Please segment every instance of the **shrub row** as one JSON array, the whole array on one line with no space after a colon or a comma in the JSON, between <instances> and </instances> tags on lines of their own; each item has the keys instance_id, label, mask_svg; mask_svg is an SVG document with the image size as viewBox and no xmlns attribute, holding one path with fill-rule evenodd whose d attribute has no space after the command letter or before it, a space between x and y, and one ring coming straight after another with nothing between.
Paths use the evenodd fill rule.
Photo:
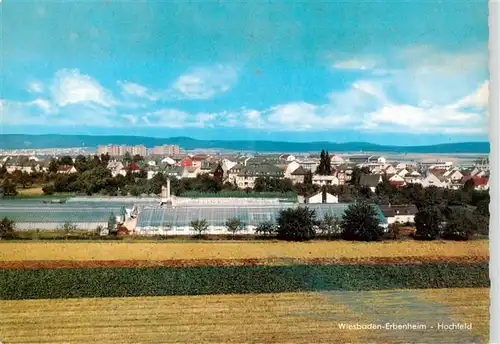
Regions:
<instances>
[{"instance_id":1,"label":"shrub row","mask_svg":"<svg viewBox=\"0 0 500 344\"><path fill-rule=\"evenodd\" d=\"M188 295L296 292L344 290L357 291L391 289L460 288L489 287L488 264L462 264L440 263L434 264L394 266L350 266L330 265L300 266L193 267L128 268L106 268L42 269L38 270L24 269L0 269L0 299L42 299L65 298Z\"/></svg>"}]
</instances>

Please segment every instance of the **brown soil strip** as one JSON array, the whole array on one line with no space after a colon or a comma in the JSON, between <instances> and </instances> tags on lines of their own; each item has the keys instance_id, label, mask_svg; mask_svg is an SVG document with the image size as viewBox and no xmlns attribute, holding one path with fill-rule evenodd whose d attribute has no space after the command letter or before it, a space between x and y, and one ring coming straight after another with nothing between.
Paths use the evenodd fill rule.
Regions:
<instances>
[{"instance_id":1,"label":"brown soil strip","mask_svg":"<svg viewBox=\"0 0 500 344\"><path fill-rule=\"evenodd\" d=\"M120 267L192 267L215 266L260 266L264 265L271 266L296 265L402 265L434 263L450 263L467 264L488 263L489 257L480 256L460 257L426 256L428 257L378 257L356 258L292 258L250 259L198 259L188 260L184 259L174 260L116 260L94 261L75 261L65 260L43 261L0 261L0 269L42 269L65 268Z\"/></svg>"}]
</instances>

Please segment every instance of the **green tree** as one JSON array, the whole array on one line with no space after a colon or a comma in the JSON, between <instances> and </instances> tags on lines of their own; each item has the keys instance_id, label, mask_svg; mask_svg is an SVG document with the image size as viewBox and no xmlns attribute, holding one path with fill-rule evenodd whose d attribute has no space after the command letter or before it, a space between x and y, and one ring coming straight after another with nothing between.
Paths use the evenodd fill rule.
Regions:
<instances>
[{"instance_id":1,"label":"green tree","mask_svg":"<svg viewBox=\"0 0 500 344\"><path fill-rule=\"evenodd\" d=\"M220 163L219 163L214 171L213 176L214 174L214 179L218 182L222 184L224 176L224 171Z\"/></svg>"},{"instance_id":2,"label":"green tree","mask_svg":"<svg viewBox=\"0 0 500 344\"><path fill-rule=\"evenodd\" d=\"M362 173L360 168L358 167L354 167L351 174L350 184L354 186L359 187Z\"/></svg>"},{"instance_id":3,"label":"green tree","mask_svg":"<svg viewBox=\"0 0 500 344\"><path fill-rule=\"evenodd\" d=\"M273 222L269 221L265 221L267 222L260 223L255 230L255 233L259 235L271 236L276 234L277 230L277 229Z\"/></svg>"},{"instance_id":4,"label":"green tree","mask_svg":"<svg viewBox=\"0 0 500 344\"><path fill-rule=\"evenodd\" d=\"M384 175L382 178L382 183L378 184L376 187L376 192L375 192L377 196L385 196L392 197L396 190L396 188L391 185L387 176L388 175Z\"/></svg>"},{"instance_id":5,"label":"green tree","mask_svg":"<svg viewBox=\"0 0 500 344\"><path fill-rule=\"evenodd\" d=\"M298 206L300 207L294 208L284 209L280 211L277 220L278 229L277 234L277 238L281 240L298 241L307 241L313 239L316 234L315 228L316 224L316 216L315 211L306 207Z\"/></svg>"},{"instance_id":6,"label":"green tree","mask_svg":"<svg viewBox=\"0 0 500 344\"><path fill-rule=\"evenodd\" d=\"M5 238L12 237L15 229L15 222L6 217L4 217L0 222L0 239Z\"/></svg>"},{"instance_id":7,"label":"green tree","mask_svg":"<svg viewBox=\"0 0 500 344\"><path fill-rule=\"evenodd\" d=\"M345 211L342 217L341 223L342 233L342 237L346 240L375 241L380 239L383 234L383 228L381 227L378 215L374 205L366 201L362 201L350 205Z\"/></svg>"},{"instance_id":8,"label":"green tree","mask_svg":"<svg viewBox=\"0 0 500 344\"><path fill-rule=\"evenodd\" d=\"M59 164L62 165L73 165L73 160L71 156L63 156L59 158Z\"/></svg>"},{"instance_id":9,"label":"green tree","mask_svg":"<svg viewBox=\"0 0 500 344\"><path fill-rule=\"evenodd\" d=\"M152 194L153 193L158 195L161 194L161 190L163 185L166 183L166 179L162 172L155 174L151 180L150 181Z\"/></svg>"},{"instance_id":10,"label":"green tree","mask_svg":"<svg viewBox=\"0 0 500 344\"><path fill-rule=\"evenodd\" d=\"M475 184L473 179L471 178L472 179L468 179L464 184L462 188L462 190L466 192L470 192L474 190L474 188Z\"/></svg>"},{"instance_id":11,"label":"green tree","mask_svg":"<svg viewBox=\"0 0 500 344\"><path fill-rule=\"evenodd\" d=\"M130 153L128 152L126 152L123 158L124 164L128 164L132 162L132 157Z\"/></svg>"},{"instance_id":12,"label":"green tree","mask_svg":"<svg viewBox=\"0 0 500 344\"><path fill-rule=\"evenodd\" d=\"M308 185L312 185L313 183L313 175L312 171L308 170L307 171L304 177L304 184Z\"/></svg>"},{"instance_id":13,"label":"green tree","mask_svg":"<svg viewBox=\"0 0 500 344\"><path fill-rule=\"evenodd\" d=\"M330 159L328 153L323 149L320 154L320 162L317 168L316 173L319 175L331 175L331 164Z\"/></svg>"},{"instance_id":14,"label":"green tree","mask_svg":"<svg viewBox=\"0 0 500 344\"><path fill-rule=\"evenodd\" d=\"M53 157L50 161L48 168L48 171L52 173L56 173L58 171L59 165L56 159L54 158Z\"/></svg>"},{"instance_id":15,"label":"green tree","mask_svg":"<svg viewBox=\"0 0 500 344\"><path fill-rule=\"evenodd\" d=\"M140 191L138 187L135 185L130 185L128 190L132 196L136 197L140 195Z\"/></svg>"},{"instance_id":16,"label":"green tree","mask_svg":"<svg viewBox=\"0 0 500 344\"><path fill-rule=\"evenodd\" d=\"M2 193L1 191L2 196L15 196L18 194L15 183L13 183L11 179L7 178L6 177L3 181L2 186Z\"/></svg>"},{"instance_id":17,"label":"green tree","mask_svg":"<svg viewBox=\"0 0 500 344\"><path fill-rule=\"evenodd\" d=\"M476 206L476 212L477 214L483 216L488 217L490 216L489 207L490 201L489 197L479 201Z\"/></svg>"},{"instance_id":18,"label":"green tree","mask_svg":"<svg viewBox=\"0 0 500 344\"><path fill-rule=\"evenodd\" d=\"M209 228L209 224L208 224L207 220L203 219L197 219L199 220L194 220L190 222L190 225L193 230L197 233L197 236L202 236L204 232L205 233L208 232Z\"/></svg>"},{"instance_id":19,"label":"green tree","mask_svg":"<svg viewBox=\"0 0 500 344\"><path fill-rule=\"evenodd\" d=\"M339 238L342 232L340 227L341 223L341 219L335 215L325 214L321 220L318 227L321 236L330 239L334 239Z\"/></svg>"},{"instance_id":20,"label":"green tree","mask_svg":"<svg viewBox=\"0 0 500 344\"><path fill-rule=\"evenodd\" d=\"M241 220L237 218L231 218L226 221L225 225L227 229L231 234L232 232L233 239L236 233L244 230L245 226Z\"/></svg>"},{"instance_id":21,"label":"green tree","mask_svg":"<svg viewBox=\"0 0 500 344\"><path fill-rule=\"evenodd\" d=\"M82 172L87 170L88 168L87 158L83 155L79 155L75 158L75 162L74 165L78 172Z\"/></svg>"},{"instance_id":22,"label":"green tree","mask_svg":"<svg viewBox=\"0 0 500 344\"><path fill-rule=\"evenodd\" d=\"M107 166L111 159L110 155L107 153L105 154L101 154L100 159L103 166Z\"/></svg>"},{"instance_id":23,"label":"green tree","mask_svg":"<svg viewBox=\"0 0 500 344\"><path fill-rule=\"evenodd\" d=\"M32 185L32 180L29 174L26 172L19 170L17 170L13 172L11 176L12 180L16 185L17 186L21 186L22 188L26 188L27 186Z\"/></svg>"},{"instance_id":24,"label":"green tree","mask_svg":"<svg viewBox=\"0 0 500 344\"><path fill-rule=\"evenodd\" d=\"M443 230L442 236L444 239L459 240L469 240L472 236L478 232L478 228L477 219L474 215L473 212L468 210L464 207L460 207L460 208L453 210L447 220Z\"/></svg>"},{"instance_id":25,"label":"green tree","mask_svg":"<svg viewBox=\"0 0 500 344\"><path fill-rule=\"evenodd\" d=\"M327 175L331 175L332 174L332 170L330 154L329 155L328 149L325 154L325 162Z\"/></svg>"},{"instance_id":26,"label":"green tree","mask_svg":"<svg viewBox=\"0 0 500 344\"><path fill-rule=\"evenodd\" d=\"M137 162L146 160L144 158L144 157L138 154L137 154L132 157L132 161Z\"/></svg>"},{"instance_id":27,"label":"green tree","mask_svg":"<svg viewBox=\"0 0 500 344\"><path fill-rule=\"evenodd\" d=\"M5 165L6 164L2 164L0 167L0 178L3 178L7 173L7 169Z\"/></svg>"},{"instance_id":28,"label":"green tree","mask_svg":"<svg viewBox=\"0 0 500 344\"><path fill-rule=\"evenodd\" d=\"M441 229L443 220L443 216L441 211L438 206L428 206L420 210L419 210L415 216L416 238L426 240L435 240L439 236Z\"/></svg>"}]
</instances>

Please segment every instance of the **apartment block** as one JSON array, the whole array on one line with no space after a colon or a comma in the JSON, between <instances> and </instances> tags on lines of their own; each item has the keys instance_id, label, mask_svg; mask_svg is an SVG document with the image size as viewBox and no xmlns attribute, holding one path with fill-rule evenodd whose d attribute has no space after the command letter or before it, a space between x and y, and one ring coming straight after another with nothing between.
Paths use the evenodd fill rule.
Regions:
<instances>
[{"instance_id":1,"label":"apartment block","mask_svg":"<svg viewBox=\"0 0 500 344\"><path fill-rule=\"evenodd\" d=\"M122 156L128 153L132 155L138 154L142 156L147 156L147 148L143 145L132 146L120 145L102 145L97 147L97 154L108 154L112 156Z\"/></svg>"},{"instance_id":2,"label":"apartment block","mask_svg":"<svg viewBox=\"0 0 500 344\"><path fill-rule=\"evenodd\" d=\"M118 145L101 145L103 146L98 146L97 150L98 154L108 154L112 156L116 156L120 155L120 150Z\"/></svg>"},{"instance_id":3,"label":"apartment block","mask_svg":"<svg viewBox=\"0 0 500 344\"><path fill-rule=\"evenodd\" d=\"M157 146L152 149L152 154L155 155L167 155L169 156L180 155L180 147L176 145L164 145L160 146Z\"/></svg>"}]
</instances>

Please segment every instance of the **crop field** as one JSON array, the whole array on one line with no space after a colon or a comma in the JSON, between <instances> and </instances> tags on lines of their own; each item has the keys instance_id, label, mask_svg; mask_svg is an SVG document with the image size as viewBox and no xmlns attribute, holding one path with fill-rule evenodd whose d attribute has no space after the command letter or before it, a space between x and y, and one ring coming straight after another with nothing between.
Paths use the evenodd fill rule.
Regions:
<instances>
[{"instance_id":1,"label":"crop field","mask_svg":"<svg viewBox=\"0 0 500 344\"><path fill-rule=\"evenodd\" d=\"M0 342L11 343L342 343L487 343L489 328L489 298L488 241L451 242L439 241L432 242L400 241L365 243L338 241L316 241L305 243L263 241L167 242L40 242L4 241L0 245ZM472 323L472 330L438 330L438 324ZM384 328L386 323L399 325L410 324L421 325L419 329L398 330ZM358 330L340 327L351 325L379 325L383 328Z\"/></svg>"},{"instance_id":2,"label":"crop field","mask_svg":"<svg viewBox=\"0 0 500 344\"><path fill-rule=\"evenodd\" d=\"M44 194L42 188L43 187L31 187L33 188L29 188L23 189L24 188L17 189L18 195L25 196L40 196Z\"/></svg>"},{"instance_id":3,"label":"crop field","mask_svg":"<svg viewBox=\"0 0 500 344\"><path fill-rule=\"evenodd\" d=\"M358 292L335 291L325 292L230 295L185 296L117 298L0 301L0 341L7 343L239 343L460 343L486 343L488 339L488 317L489 291L485 288L472 289L451 289L401 290ZM355 330L341 329L339 324L380 324L384 327L386 323L404 324L408 323L425 325L427 329L409 330ZM436 329L439 322L448 324L454 322L472 323L472 330L456 331L444 331Z\"/></svg>"},{"instance_id":4,"label":"crop field","mask_svg":"<svg viewBox=\"0 0 500 344\"><path fill-rule=\"evenodd\" d=\"M453 261L462 259L487 262L489 255L488 240L479 240L464 242L436 241L432 242L406 241L393 241L370 243L338 241L316 241L304 243L294 243L271 241L258 241L254 242L229 240L222 242L186 242L182 243L160 242L6 242L0 242L0 262L27 261L156 261L183 260L237 260L241 259L268 260L299 259L297 260L320 259L333 261L340 259L351 260L355 262L364 263L373 260L388 258L398 261L413 260L438 260Z\"/></svg>"},{"instance_id":5,"label":"crop field","mask_svg":"<svg viewBox=\"0 0 500 344\"><path fill-rule=\"evenodd\" d=\"M33 299L99 297L169 296L182 295L273 293L311 291L354 291L398 289L453 288L472 288L489 287L489 277L488 264L457 264L442 263L438 264L357 266L353 265L251 266L219 267L174 267L128 268L109 267L93 268L23 269L0 269L0 299Z\"/></svg>"}]
</instances>

